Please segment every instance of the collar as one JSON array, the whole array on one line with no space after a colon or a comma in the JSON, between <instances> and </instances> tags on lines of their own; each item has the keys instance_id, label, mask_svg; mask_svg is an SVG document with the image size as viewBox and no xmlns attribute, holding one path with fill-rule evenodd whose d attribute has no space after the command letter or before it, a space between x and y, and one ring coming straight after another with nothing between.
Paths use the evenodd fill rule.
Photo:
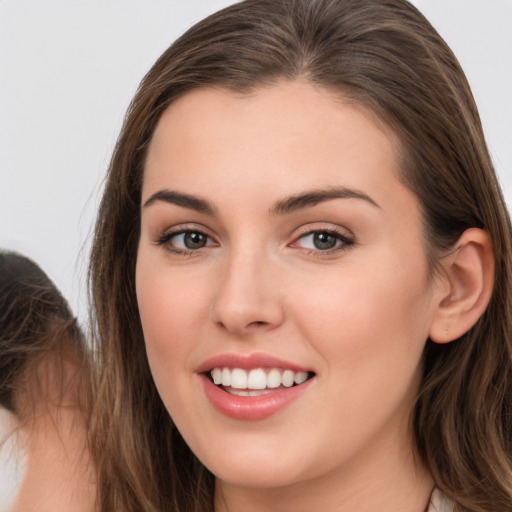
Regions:
<instances>
[{"instance_id":1,"label":"collar","mask_svg":"<svg viewBox=\"0 0 512 512\"><path fill-rule=\"evenodd\" d=\"M436 487L433 491L431 497L429 506L426 512L454 512L455 508L455 504L452 500L447 497Z\"/></svg>"}]
</instances>

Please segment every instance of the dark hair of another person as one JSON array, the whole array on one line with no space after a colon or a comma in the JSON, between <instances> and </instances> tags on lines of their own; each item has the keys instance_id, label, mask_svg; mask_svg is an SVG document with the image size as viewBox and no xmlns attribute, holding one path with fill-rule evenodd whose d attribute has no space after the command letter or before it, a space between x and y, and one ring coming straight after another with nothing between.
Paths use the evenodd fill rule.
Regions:
<instances>
[{"instance_id":1,"label":"dark hair of another person","mask_svg":"<svg viewBox=\"0 0 512 512\"><path fill-rule=\"evenodd\" d=\"M28 258L17 253L1 250L0 255L0 405L14 413L21 419L29 412L26 406L30 401L30 397L37 396L41 390L37 389L37 366L45 358L52 356L52 375L45 377L53 379L65 377L58 361L64 362L67 355L75 354L71 357L77 362L79 357L86 355L83 335L67 303L55 285L38 265Z\"/></svg>"},{"instance_id":2,"label":"dark hair of another person","mask_svg":"<svg viewBox=\"0 0 512 512\"><path fill-rule=\"evenodd\" d=\"M438 345L427 340L423 358L423 375L411 422L416 450L439 488L455 501L458 512L501 512L512 509L512 241L510 220L488 152L475 102L461 67L446 43L417 9L405 0L249 0L220 11L192 27L159 58L142 82L128 112L110 166L97 222L90 269L90 283L100 368L94 419L95 456L99 472L99 494L102 510L204 512L213 510L213 478L184 443L159 397L147 362L135 291L135 269L140 226L141 188L147 150L157 123L168 106L188 92L201 87L216 87L243 94L283 81L299 79L324 88L376 114L396 135L400 143L400 178L416 195L422 208L426 253L434 277L441 254L446 253L466 229L476 227L489 231L496 259L494 291L487 310L471 330L453 343Z\"/></svg>"}]
</instances>

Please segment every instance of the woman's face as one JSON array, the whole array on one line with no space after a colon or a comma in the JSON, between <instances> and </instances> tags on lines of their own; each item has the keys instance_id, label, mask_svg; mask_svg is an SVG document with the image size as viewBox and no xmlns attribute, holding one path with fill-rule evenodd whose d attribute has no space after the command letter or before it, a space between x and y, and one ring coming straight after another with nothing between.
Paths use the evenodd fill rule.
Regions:
<instances>
[{"instance_id":1,"label":"woman's face","mask_svg":"<svg viewBox=\"0 0 512 512\"><path fill-rule=\"evenodd\" d=\"M161 397L181 433L195 454L224 483L237 486L273 487L364 472L367 478L405 461L411 450L408 422L419 380L421 355L441 294L430 278L422 238L422 223L417 198L398 180L397 146L390 131L361 109L305 82L285 82L244 95L206 88L189 93L171 105L160 120L149 149L143 181L141 231L136 273L137 296L150 366Z\"/></svg>"}]
</instances>

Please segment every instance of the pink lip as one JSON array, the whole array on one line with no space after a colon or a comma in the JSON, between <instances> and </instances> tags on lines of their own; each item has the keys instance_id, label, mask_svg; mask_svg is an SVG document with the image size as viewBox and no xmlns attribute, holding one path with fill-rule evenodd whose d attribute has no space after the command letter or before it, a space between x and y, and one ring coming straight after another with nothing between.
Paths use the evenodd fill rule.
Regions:
<instances>
[{"instance_id":1,"label":"pink lip","mask_svg":"<svg viewBox=\"0 0 512 512\"><path fill-rule=\"evenodd\" d=\"M314 379L310 379L300 385L287 388L279 388L267 394L252 397L232 395L213 383L205 374L214 368L239 368L243 369L264 368L274 368L289 369L296 372L312 370L301 366L266 354L256 353L245 356L238 354L228 353L213 357L205 361L198 367L197 372L202 382L203 388L207 397L213 406L222 414L233 419L249 421L263 420L279 412L296 400L307 390Z\"/></svg>"},{"instance_id":2,"label":"pink lip","mask_svg":"<svg viewBox=\"0 0 512 512\"><path fill-rule=\"evenodd\" d=\"M265 419L277 413L299 398L309 387L313 379L308 380L302 384L293 387L277 390L267 394L253 397L232 395L210 381L204 373L200 375L206 396L215 408L222 414L233 419L249 421L256 421Z\"/></svg>"},{"instance_id":3,"label":"pink lip","mask_svg":"<svg viewBox=\"0 0 512 512\"><path fill-rule=\"evenodd\" d=\"M303 371L310 371L309 369L281 359L266 354L256 353L245 356L240 354L228 353L213 357L203 362L196 371L199 373L203 373L217 367L221 368L225 367L232 368L250 369L257 368L276 368L289 369L296 372Z\"/></svg>"}]
</instances>

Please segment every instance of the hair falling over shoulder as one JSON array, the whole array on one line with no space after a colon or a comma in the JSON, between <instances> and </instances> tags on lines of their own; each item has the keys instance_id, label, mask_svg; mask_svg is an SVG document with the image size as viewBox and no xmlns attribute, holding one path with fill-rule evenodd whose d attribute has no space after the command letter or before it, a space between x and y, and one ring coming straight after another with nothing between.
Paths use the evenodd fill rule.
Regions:
<instances>
[{"instance_id":1,"label":"hair falling over shoulder","mask_svg":"<svg viewBox=\"0 0 512 512\"><path fill-rule=\"evenodd\" d=\"M192 454L172 422L155 388L147 360L135 292L135 268L139 233L141 190L146 152L155 127L165 109L179 97L198 87L217 87L243 93L282 80L302 79L345 96L373 112L395 132L400 143L402 181L418 196L424 215L426 251L434 274L438 257L472 226L485 229L491 237L495 258L495 286L489 306L475 326L456 341L442 346L427 340L423 361L423 376L412 420L417 451L439 488L456 502L458 512L501 512L512 509L512 232L510 220L485 142L477 108L462 69L450 49L425 18L406 0L247 0L212 15L191 28L161 56L143 80L127 115L111 161L97 220L89 273L92 323L95 329L95 380L92 443L98 471L100 508L104 511L187 512L213 512L214 477Z\"/></svg>"}]
</instances>

